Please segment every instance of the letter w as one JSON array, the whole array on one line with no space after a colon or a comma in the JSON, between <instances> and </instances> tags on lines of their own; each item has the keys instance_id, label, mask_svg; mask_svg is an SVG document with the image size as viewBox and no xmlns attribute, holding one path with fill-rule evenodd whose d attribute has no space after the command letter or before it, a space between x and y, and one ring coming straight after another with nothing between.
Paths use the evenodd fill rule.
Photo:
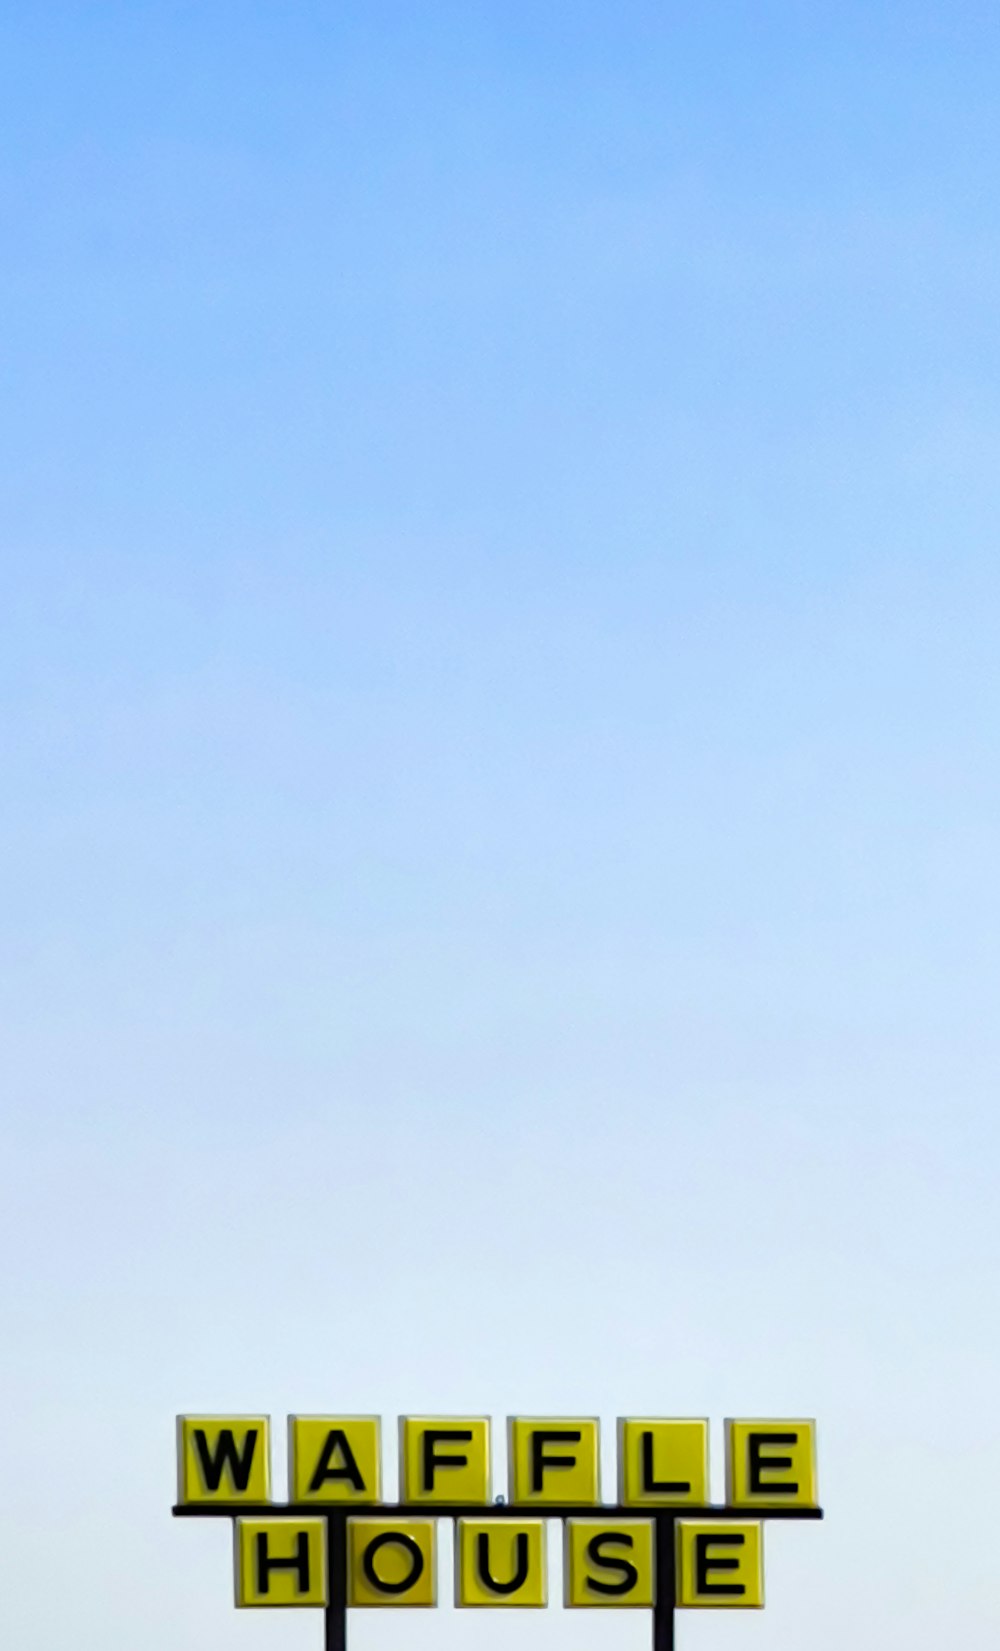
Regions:
<instances>
[{"instance_id":1,"label":"letter w","mask_svg":"<svg viewBox=\"0 0 1000 1651\"><path fill-rule=\"evenodd\" d=\"M210 1448L205 1430L199 1429L194 1430L194 1442L206 1488L213 1493L219 1490L224 1473L228 1472L235 1490L242 1492L246 1491L253 1462L258 1433L256 1428L248 1429L243 1442L242 1453L238 1450L233 1430L227 1428L219 1431L213 1452Z\"/></svg>"}]
</instances>

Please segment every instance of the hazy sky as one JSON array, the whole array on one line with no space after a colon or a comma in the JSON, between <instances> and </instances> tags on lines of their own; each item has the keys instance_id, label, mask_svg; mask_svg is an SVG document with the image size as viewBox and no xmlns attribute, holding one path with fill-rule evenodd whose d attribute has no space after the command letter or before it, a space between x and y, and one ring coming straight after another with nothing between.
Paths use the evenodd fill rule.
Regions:
<instances>
[{"instance_id":1,"label":"hazy sky","mask_svg":"<svg viewBox=\"0 0 1000 1651\"><path fill-rule=\"evenodd\" d=\"M600 1413L608 1451L617 1413L712 1416L718 1493L724 1415L817 1415L826 1525L768 1530L766 1611L683 1616L678 1651L994 1651L1000 1629L995 1527L998 1470L998 672L1000 12L994 3L599 0L133 0L92 4L7 0L0 23L0 409L3 1133L0 1155L0 1379L3 1391L0 1641L24 1651L320 1651L314 1615L234 1612L228 1528L171 1521L176 1410L269 1410L337 1412L402 1412ZM647 1651L646 1616L360 1613L350 1632L363 1651Z\"/></svg>"}]
</instances>

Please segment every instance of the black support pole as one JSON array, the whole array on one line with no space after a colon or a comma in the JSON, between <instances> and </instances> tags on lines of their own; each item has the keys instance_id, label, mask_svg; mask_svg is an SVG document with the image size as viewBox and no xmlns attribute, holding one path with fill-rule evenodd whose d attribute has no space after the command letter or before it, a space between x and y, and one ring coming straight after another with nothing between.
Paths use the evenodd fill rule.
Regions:
<instances>
[{"instance_id":1,"label":"black support pole","mask_svg":"<svg viewBox=\"0 0 1000 1651\"><path fill-rule=\"evenodd\" d=\"M653 1651L675 1651L675 1515L656 1513L654 1529L655 1553L655 1600L653 1612Z\"/></svg>"},{"instance_id":2,"label":"black support pole","mask_svg":"<svg viewBox=\"0 0 1000 1651\"><path fill-rule=\"evenodd\" d=\"M337 1512L326 1515L326 1536L328 1603L325 1609L325 1651L346 1651L347 1549L347 1519L345 1514Z\"/></svg>"}]
</instances>

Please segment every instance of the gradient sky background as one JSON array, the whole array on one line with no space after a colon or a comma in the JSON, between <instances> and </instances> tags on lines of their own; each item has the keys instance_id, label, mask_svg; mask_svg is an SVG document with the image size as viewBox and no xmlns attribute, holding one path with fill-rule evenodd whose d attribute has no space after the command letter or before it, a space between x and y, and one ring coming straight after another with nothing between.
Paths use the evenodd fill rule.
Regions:
<instances>
[{"instance_id":1,"label":"gradient sky background","mask_svg":"<svg viewBox=\"0 0 1000 1651\"><path fill-rule=\"evenodd\" d=\"M478 0L6 3L0 24L2 900L4 1127L0 1167L4 1496L0 1500L0 1640L18 1651L307 1651L321 1643L313 1614L234 1613L227 1528L172 1524L176 1410L252 1410L287 1411L373 1410L402 1411L601 1413L610 1439L618 1412L713 1417L815 1414L826 1526L769 1530L766 1612L684 1615L680 1651L991 1650L997 1643L998 908L999 12L994 4ZM645 1615L454 1615L360 1614L354 1650L646 1651Z\"/></svg>"}]
</instances>

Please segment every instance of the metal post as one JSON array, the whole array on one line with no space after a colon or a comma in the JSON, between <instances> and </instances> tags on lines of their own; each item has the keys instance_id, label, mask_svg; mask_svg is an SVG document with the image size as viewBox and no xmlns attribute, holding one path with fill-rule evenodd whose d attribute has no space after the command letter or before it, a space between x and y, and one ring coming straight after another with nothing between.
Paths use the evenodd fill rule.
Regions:
<instances>
[{"instance_id":1,"label":"metal post","mask_svg":"<svg viewBox=\"0 0 1000 1651\"><path fill-rule=\"evenodd\" d=\"M653 1611L653 1651L675 1651L675 1518L672 1514L656 1513L654 1527L655 1557L655 1601Z\"/></svg>"},{"instance_id":2,"label":"metal post","mask_svg":"<svg viewBox=\"0 0 1000 1651\"><path fill-rule=\"evenodd\" d=\"M326 1521L327 1576L328 1602L324 1614L325 1638L325 1651L346 1651L347 1565L347 1521L345 1513L327 1513Z\"/></svg>"}]
</instances>

